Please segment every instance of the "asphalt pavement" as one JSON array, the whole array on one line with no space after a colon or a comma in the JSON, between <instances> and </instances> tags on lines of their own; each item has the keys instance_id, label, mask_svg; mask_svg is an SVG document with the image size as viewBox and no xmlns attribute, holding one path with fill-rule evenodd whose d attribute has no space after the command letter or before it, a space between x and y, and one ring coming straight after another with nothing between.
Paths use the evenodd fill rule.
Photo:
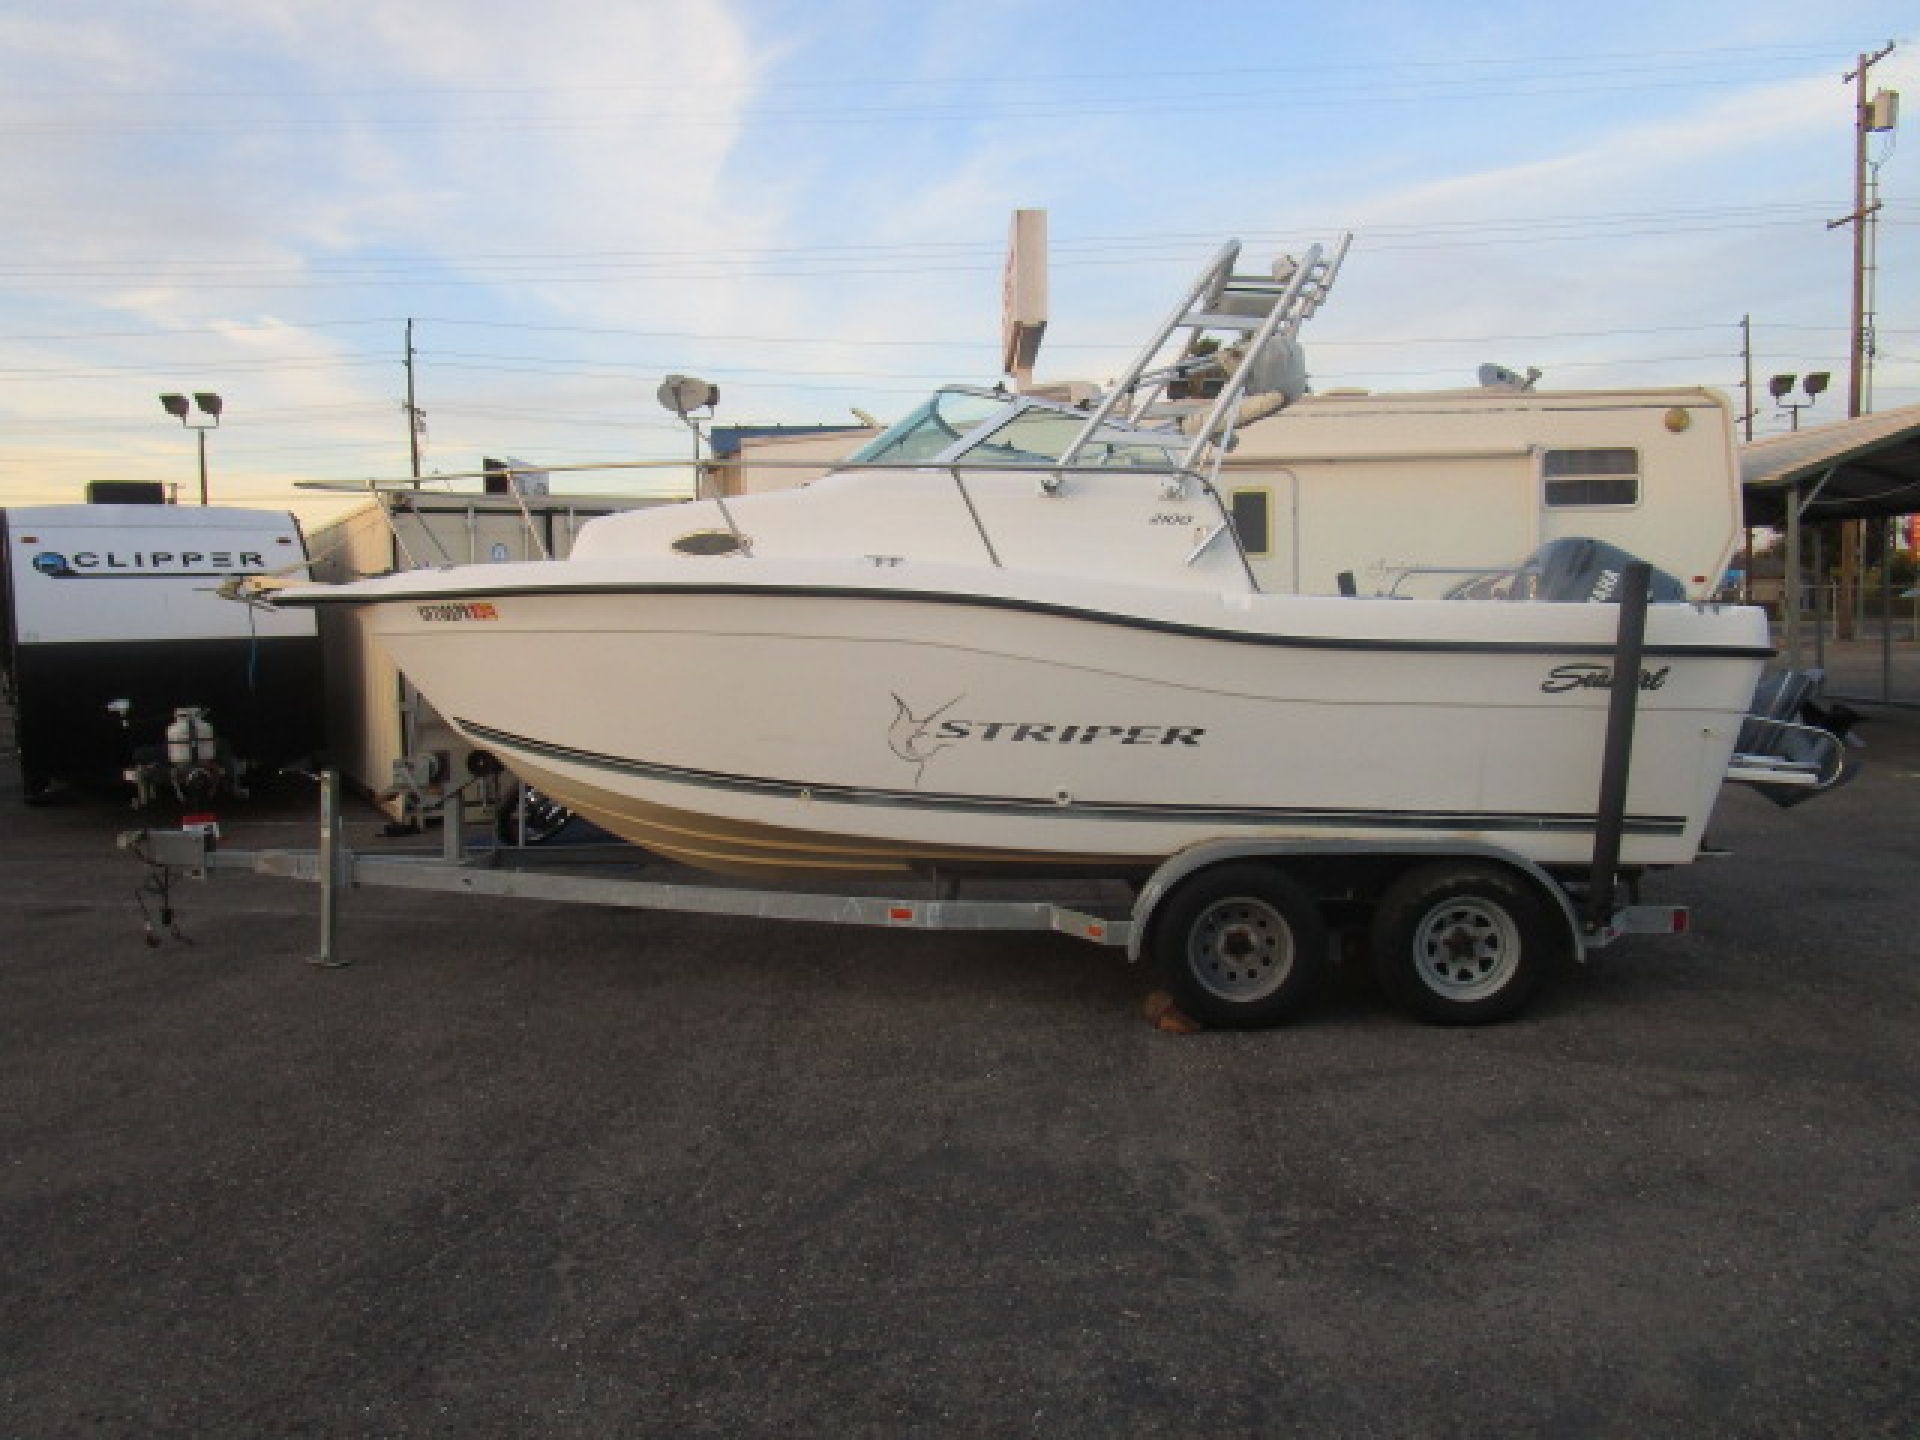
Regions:
<instances>
[{"instance_id":1,"label":"asphalt pavement","mask_svg":"<svg viewBox=\"0 0 1920 1440\"><path fill-rule=\"evenodd\" d=\"M1568 978L1520 1022L1472 1031L1429 1029L1393 1013L1361 975L1345 975L1302 1022L1270 1033L1166 1035L1140 1017L1149 983L1113 952L1057 937L869 932L388 891L351 894L340 927L350 969L313 968L316 892L295 882L229 874L175 889L179 940L144 943L137 866L113 842L136 819L109 795L27 810L9 769L0 801L0 1433L15 1436L1809 1436L1912 1436L1920 1409L1920 714L1871 719L1867 771L1852 787L1791 812L1729 792L1714 831L1736 854L1655 878L1646 897L1694 907L1691 935L1628 941ZM309 797L296 792L225 813L229 845L310 845ZM353 810L350 843L376 845L372 812Z\"/></svg>"}]
</instances>

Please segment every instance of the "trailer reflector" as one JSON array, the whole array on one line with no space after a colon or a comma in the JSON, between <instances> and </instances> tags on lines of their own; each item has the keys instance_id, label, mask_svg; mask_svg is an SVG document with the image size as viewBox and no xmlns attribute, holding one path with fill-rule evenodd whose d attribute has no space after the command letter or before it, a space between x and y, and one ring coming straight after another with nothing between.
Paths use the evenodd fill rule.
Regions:
<instances>
[{"instance_id":1,"label":"trailer reflector","mask_svg":"<svg viewBox=\"0 0 1920 1440\"><path fill-rule=\"evenodd\" d=\"M1684 906L1626 905L1615 909L1607 924L1589 933L1586 943L1588 949L1600 948L1626 935L1680 935L1690 931L1690 910Z\"/></svg>"}]
</instances>

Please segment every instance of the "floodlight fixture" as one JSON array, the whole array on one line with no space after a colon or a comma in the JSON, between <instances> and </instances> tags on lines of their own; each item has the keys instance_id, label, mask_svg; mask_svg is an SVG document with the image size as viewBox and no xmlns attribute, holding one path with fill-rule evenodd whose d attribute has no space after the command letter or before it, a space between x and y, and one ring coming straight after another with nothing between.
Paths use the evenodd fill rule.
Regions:
<instances>
[{"instance_id":1,"label":"floodlight fixture","mask_svg":"<svg viewBox=\"0 0 1920 1440\"><path fill-rule=\"evenodd\" d=\"M1815 403L1819 395L1828 388L1831 377L1829 372L1810 372L1804 378L1790 373L1773 375L1769 381L1769 391L1777 407L1788 411L1792 430L1798 432L1800 412ZM1797 400L1792 398L1797 380L1806 399Z\"/></svg>"},{"instance_id":2,"label":"floodlight fixture","mask_svg":"<svg viewBox=\"0 0 1920 1440\"><path fill-rule=\"evenodd\" d=\"M655 395L662 407L674 413L687 425L692 437L693 493L696 499L704 497L704 479L708 468L701 458L702 433L699 420L693 412L704 409L711 418L720 398L718 387L710 382L691 376L669 374L659 386ZM751 555L751 542L735 524L721 489L717 486L713 498L741 554Z\"/></svg>"},{"instance_id":3,"label":"floodlight fixture","mask_svg":"<svg viewBox=\"0 0 1920 1440\"><path fill-rule=\"evenodd\" d=\"M193 392L193 404L209 418L207 422L195 423L191 420L192 408L185 394L169 392L161 394L159 398L164 410L196 433L198 444L200 503L204 506L209 504L206 455L206 430L219 426L224 407L222 396L212 392Z\"/></svg>"},{"instance_id":4,"label":"floodlight fixture","mask_svg":"<svg viewBox=\"0 0 1920 1440\"><path fill-rule=\"evenodd\" d=\"M661 383L656 393L659 403L686 421L693 411L704 409L710 412L717 406L720 397L717 386L698 378L670 373Z\"/></svg>"}]
</instances>

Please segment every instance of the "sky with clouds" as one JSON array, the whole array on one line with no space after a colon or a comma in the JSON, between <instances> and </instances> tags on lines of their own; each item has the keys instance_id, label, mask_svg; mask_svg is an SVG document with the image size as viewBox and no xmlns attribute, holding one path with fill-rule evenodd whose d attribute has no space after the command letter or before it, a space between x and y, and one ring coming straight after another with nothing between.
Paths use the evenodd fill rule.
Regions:
<instances>
[{"instance_id":1,"label":"sky with clouds","mask_svg":"<svg viewBox=\"0 0 1920 1440\"><path fill-rule=\"evenodd\" d=\"M1910 4L1720 0L1537 7L1466 3L1060 5L1032 0L550 0L538 6L489 0L101 0L60 8L0 0L0 145L11 203L0 233L0 504L76 500L89 479L162 479L196 489L194 441L156 402L160 391L218 391L227 411L208 447L216 501L285 504L295 482L406 475L405 328L413 323L425 471L464 471L497 454L557 465L685 455L687 436L653 396L669 371L717 381L722 424L843 422L856 408L891 419L937 383L998 378L1001 264L1012 209L1050 212L1051 314L1040 377L1100 379L1115 372L1226 236L1261 256L1354 232L1354 248L1331 301L1306 333L1316 387L1430 388L1469 383L1482 360L1543 369L1545 386L1739 383L1742 316L1751 316L1757 375L1830 369L1837 382L1807 421L1844 414L1852 239L1827 224L1852 210L1854 109L1845 71L1892 39L1871 83L1909 96L1908 133L1920 122L1920 49ZM1869 147L1880 178L1875 409L1920 403L1920 147L1894 133ZM1762 395L1761 434L1785 424Z\"/></svg>"}]
</instances>

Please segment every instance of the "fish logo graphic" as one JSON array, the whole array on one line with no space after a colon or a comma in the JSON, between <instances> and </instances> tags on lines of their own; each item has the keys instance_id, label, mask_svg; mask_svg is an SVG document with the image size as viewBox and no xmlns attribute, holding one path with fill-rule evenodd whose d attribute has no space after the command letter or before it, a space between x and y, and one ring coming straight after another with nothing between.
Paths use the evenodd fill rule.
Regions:
<instances>
[{"instance_id":1,"label":"fish logo graphic","mask_svg":"<svg viewBox=\"0 0 1920 1440\"><path fill-rule=\"evenodd\" d=\"M894 693L897 710L896 717L889 730L889 745L896 755L916 767L915 783L918 784L926 763L934 754L956 742L950 739L935 739L931 733L937 720L965 697L957 696L935 710L923 716L915 716L906 702Z\"/></svg>"}]
</instances>

